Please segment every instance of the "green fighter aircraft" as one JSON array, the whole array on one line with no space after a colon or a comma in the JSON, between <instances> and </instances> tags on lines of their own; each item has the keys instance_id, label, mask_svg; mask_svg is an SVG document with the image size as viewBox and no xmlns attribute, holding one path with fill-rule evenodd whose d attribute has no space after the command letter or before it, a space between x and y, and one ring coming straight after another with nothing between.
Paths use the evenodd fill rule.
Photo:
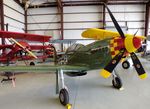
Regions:
<instances>
[{"instance_id":1,"label":"green fighter aircraft","mask_svg":"<svg viewBox=\"0 0 150 109\"><path fill-rule=\"evenodd\" d=\"M61 104L68 107L68 109L72 106L69 105L69 94L64 82L64 73L70 76L82 76L87 74L87 71L97 69L102 69L100 73L104 78L108 78L112 74L113 78L112 83L115 88L119 89L123 86L121 80L114 70L116 66L120 61L130 55L134 65L134 66L140 78L143 79L147 77L147 75L138 58L134 52L141 47L141 41L146 38L143 36L139 36L128 34L124 34L121 28L111 12L107 6L106 4L105 6L118 32L109 31L101 29L92 28L85 31L82 34L83 37L90 38L97 40L99 40L85 46L80 44L72 45L74 46L69 47L63 57L59 60L58 59L57 65L30 66L10 66L0 67L0 71L11 71L38 72L48 72L52 71L56 72L56 92L59 93L59 97ZM125 68L129 68L129 64L125 61L123 65Z\"/></svg>"}]
</instances>

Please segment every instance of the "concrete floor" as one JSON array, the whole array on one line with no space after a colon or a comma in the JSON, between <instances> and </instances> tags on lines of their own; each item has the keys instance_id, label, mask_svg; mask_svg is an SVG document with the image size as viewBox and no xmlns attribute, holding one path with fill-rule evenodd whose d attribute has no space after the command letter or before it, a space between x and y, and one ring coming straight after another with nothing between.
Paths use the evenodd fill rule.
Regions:
<instances>
[{"instance_id":1,"label":"concrete floor","mask_svg":"<svg viewBox=\"0 0 150 109\"><path fill-rule=\"evenodd\" d=\"M99 70L91 71L88 72L88 75L81 77L72 78L65 76L65 80L67 87L68 85L70 96L70 102L73 106L72 109L127 109L149 109L150 107L150 77L149 77L145 80L140 80L137 75L136 72L132 66L129 70L125 70L120 66L122 65L118 65L116 70L120 75L123 82L124 87L124 91L115 90L117 89L112 88L111 80L112 78L107 79L103 79L103 78L99 76ZM1 84L0 87L0 109L10 109L8 108L15 109L66 109L59 102L58 95L55 95L55 76L53 73L47 74L39 74L28 73L24 74L21 74L16 76L16 87L14 88L13 89L12 84L8 83ZM150 62L141 59L143 65L146 71L146 72L150 74ZM1 76L0 79L2 78Z\"/></svg>"}]
</instances>

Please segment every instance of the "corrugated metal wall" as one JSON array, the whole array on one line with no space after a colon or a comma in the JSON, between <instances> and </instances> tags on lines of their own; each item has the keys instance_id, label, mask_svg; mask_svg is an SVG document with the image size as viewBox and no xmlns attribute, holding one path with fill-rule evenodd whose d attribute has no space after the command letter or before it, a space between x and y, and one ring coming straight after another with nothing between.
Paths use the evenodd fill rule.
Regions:
<instances>
[{"instance_id":1,"label":"corrugated metal wall","mask_svg":"<svg viewBox=\"0 0 150 109\"><path fill-rule=\"evenodd\" d=\"M65 6L64 9L64 39L78 39L82 38L81 35L82 31L88 28L103 28L103 6L101 5L95 5L91 6ZM60 14L58 14L58 12L57 7L53 7L49 8L36 8L28 9L27 13L28 17L27 16L28 26L28 31L29 33L40 34L49 35L53 36L53 39L59 39L61 38L60 29L61 28L60 21ZM139 30L137 34L142 35L144 35L144 31L145 13L145 5L142 5L137 4L133 5L108 5L108 6L123 29L125 33L130 33L134 34L139 28ZM24 32L24 25L25 21L24 14L24 9L17 4L17 3L12 0L4 0L4 11L5 17L4 15L5 24L9 23L9 31L15 31ZM115 30L115 29L111 20L108 14L107 9L106 12L105 22L106 22L105 28L111 30Z\"/></svg>"},{"instance_id":2,"label":"corrugated metal wall","mask_svg":"<svg viewBox=\"0 0 150 109\"><path fill-rule=\"evenodd\" d=\"M9 31L13 31L24 32L24 9L15 2L12 0L4 0L4 23L7 24L8 24L8 29Z\"/></svg>"}]
</instances>

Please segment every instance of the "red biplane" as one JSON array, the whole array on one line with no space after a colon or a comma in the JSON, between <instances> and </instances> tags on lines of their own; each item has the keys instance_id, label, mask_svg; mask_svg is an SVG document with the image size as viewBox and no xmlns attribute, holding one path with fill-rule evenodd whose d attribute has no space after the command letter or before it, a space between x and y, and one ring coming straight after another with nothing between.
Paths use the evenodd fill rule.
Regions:
<instances>
[{"instance_id":1,"label":"red biplane","mask_svg":"<svg viewBox=\"0 0 150 109\"><path fill-rule=\"evenodd\" d=\"M36 58L40 59L44 59L43 60L47 58L51 55L53 54L53 48L55 48L51 45L46 45L43 43L48 42L49 42L49 41L51 37L51 36L38 35L32 34L23 33L13 32L0 31L0 38L7 38L11 44L0 45L0 50L4 50L3 51L0 56L0 63L4 63L9 64L11 62L13 62L17 60L32 60ZM43 50L43 54L39 56L34 55L31 51L34 51L32 50L39 51ZM27 42L27 41L34 42L38 42L42 43L42 45L33 45L32 43L32 45ZM27 55L28 54L30 55Z\"/></svg>"},{"instance_id":2,"label":"red biplane","mask_svg":"<svg viewBox=\"0 0 150 109\"><path fill-rule=\"evenodd\" d=\"M0 47L1 52L0 57L0 63L6 64L7 66L11 63L13 63L19 60L25 61L26 60L30 60L39 59L44 61L45 60L49 57L53 55L55 49L53 45L45 45L46 42L50 42L49 41L51 37L52 36L37 35L33 34L21 33L16 32L0 31L0 38L8 39L7 40L4 41L6 42L8 40L9 42L9 44L1 44ZM0 82L6 81L13 80L11 81L15 80L9 77L13 75L13 73L11 72L5 72L4 76L7 76L7 79L3 78L4 79ZM33 54L31 51L42 51L42 54L38 55ZM27 42L38 42L42 43L42 45L32 44L32 45ZM35 65L33 61L32 62L31 60L30 65Z\"/></svg>"}]
</instances>

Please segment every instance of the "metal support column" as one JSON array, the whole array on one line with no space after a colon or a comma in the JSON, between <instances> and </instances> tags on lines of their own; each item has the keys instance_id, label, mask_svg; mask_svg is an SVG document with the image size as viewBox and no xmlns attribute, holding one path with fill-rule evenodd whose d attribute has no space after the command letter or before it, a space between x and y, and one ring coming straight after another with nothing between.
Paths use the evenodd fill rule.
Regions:
<instances>
[{"instance_id":1,"label":"metal support column","mask_svg":"<svg viewBox=\"0 0 150 109\"><path fill-rule=\"evenodd\" d=\"M105 5L103 3L102 7L103 5L103 27L101 28L105 29L106 24L105 19L106 14L105 9Z\"/></svg>"},{"instance_id":2,"label":"metal support column","mask_svg":"<svg viewBox=\"0 0 150 109\"><path fill-rule=\"evenodd\" d=\"M3 0L0 0L0 16L1 30L5 31L3 30L5 30L4 23L4 11ZM3 46L5 43L5 39L4 38L1 39L2 41ZM3 48L2 53L5 53L5 49L4 50Z\"/></svg>"},{"instance_id":3,"label":"metal support column","mask_svg":"<svg viewBox=\"0 0 150 109\"><path fill-rule=\"evenodd\" d=\"M27 33L27 29L28 31L27 26L27 10L25 10L24 19L25 17L25 25L24 23L25 27L25 33Z\"/></svg>"},{"instance_id":4,"label":"metal support column","mask_svg":"<svg viewBox=\"0 0 150 109\"><path fill-rule=\"evenodd\" d=\"M64 38L64 25L63 24L64 20L63 16L64 18L63 13L63 5L61 0L56 0L58 5L58 12L60 15L60 21L61 29L60 27L61 35L61 40L65 39ZM61 51L63 51L63 44L61 44Z\"/></svg>"},{"instance_id":5,"label":"metal support column","mask_svg":"<svg viewBox=\"0 0 150 109\"><path fill-rule=\"evenodd\" d=\"M145 30L144 34L147 38L148 34L149 27L149 23L150 9L150 3L149 1L146 5L146 9L145 18ZM146 46L144 46L143 50L144 48L144 55L146 52ZM147 44L146 39L144 43L146 44L146 42Z\"/></svg>"},{"instance_id":6,"label":"metal support column","mask_svg":"<svg viewBox=\"0 0 150 109\"><path fill-rule=\"evenodd\" d=\"M147 3L146 6L145 21L145 31L144 35L147 36L148 35L149 23L150 10L150 3Z\"/></svg>"}]
</instances>

